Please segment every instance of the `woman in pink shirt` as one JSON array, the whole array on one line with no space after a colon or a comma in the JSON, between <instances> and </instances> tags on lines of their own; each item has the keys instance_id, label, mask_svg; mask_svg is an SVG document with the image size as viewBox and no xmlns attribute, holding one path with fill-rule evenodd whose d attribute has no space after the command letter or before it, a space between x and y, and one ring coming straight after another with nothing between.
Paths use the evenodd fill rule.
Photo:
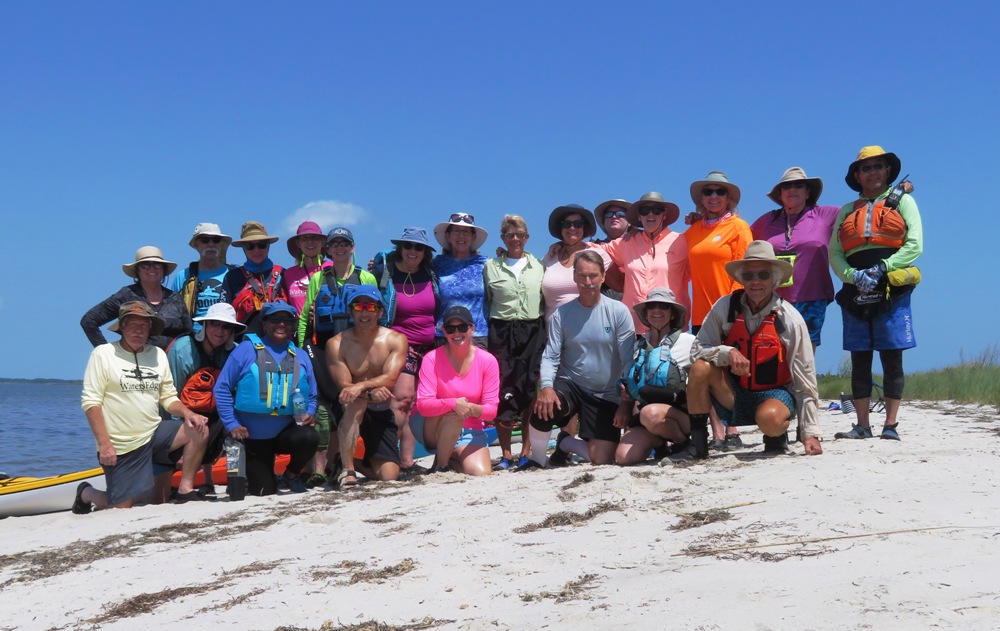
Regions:
<instances>
[{"instance_id":1,"label":"woman in pink shirt","mask_svg":"<svg viewBox=\"0 0 1000 631\"><path fill-rule=\"evenodd\" d=\"M325 235L319 225L311 221L307 221L300 224L295 235L287 240L286 245L289 252L292 256L294 263L283 271L281 282L286 292L289 304L300 314L306 300L309 281L311 275L322 268L324 260L323 249L326 240Z\"/></svg>"},{"instance_id":2,"label":"woman in pink shirt","mask_svg":"<svg viewBox=\"0 0 1000 631\"><path fill-rule=\"evenodd\" d=\"M689 306L687 283L689 279L688 254L687 244L681 235L670 230L668 226L679 218L679 209L677 205L664 200L660 193L650 192L629 207L626 218L631 225L641 227L641 231L631 232L608 243L595 245L608 255L614 264L624 270L624 284L622 301L632 312L636 333L642 334L648 329L634 312L634 305L644 300L651 289L658 286L669 288L686 310Z\"/></svg>"},{"instance_id":3,"label":"woman in pink shirt","mask_svg":"<svg viewBox=\"0 0 1000 631\"><path fill-rule=\"evenodd\" d=\"M576 204L569 204L555 208L550 215L548 224L550 234L560 241L551 246L541 262L545 269L542 285L546 323L550 320L552 313L559 307L578 297L579 293L573 274L573 264L577 253L591 247L599 247L583 240L594 235L596 231L596 221L591 211ZM611 266L611 260L602 250L598 250L604 260L606 270Z\"/></svg>"},{"instance_id":4,"label":"woman in pink shirt","mask_svg":"<svg viewBox=\"0 0 1000 631\"><path fill-rule=\"evenodd\" d=\"M475 331L472 315L466 307L455 305L446 311L442 321L447 344L425 355L419 373L416 409L425 417L424 432L424 444L429 449L436 449L435 470L439 472L452 470L471 475L488 475L491 471L491 462L488 447L489 441L484 430L486 421L491 421L496 417L499 400L499 369L497 360L487 351L473 346L471 342Z\"/></svg>"}]
</instances>

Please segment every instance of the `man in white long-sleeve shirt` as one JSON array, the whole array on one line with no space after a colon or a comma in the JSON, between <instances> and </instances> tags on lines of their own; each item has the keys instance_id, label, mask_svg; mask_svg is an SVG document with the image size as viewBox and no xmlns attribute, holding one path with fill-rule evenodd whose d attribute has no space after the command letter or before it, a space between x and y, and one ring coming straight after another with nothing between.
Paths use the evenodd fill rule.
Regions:
<instances>
[{"instance_id":1,"label":"man in white long-sleeve shirt","mask_svg":"<svg viewBox=\"0 0 1000 631\"><path fill-rule=\"evenodd\" d=\"M764 454L786 453L790 420L798 414L801 436L807 455L822 454L819 438L817 384L813 351L806 324L796 309L772 291L791 276L792 265L776 258L772 246L767 241L754 241L749 246L743 259L725 264L726 272L744 288L722 298L715 303L697 335L704 350L690 370L687 393L692 432L691 447L679 457L690 459L707 459L707 419L713 403L726 425L757 425L764 435Z\"/></svg>"},{"instance_id":2,"label":"man in white long-sleeve shirt","mask_svg":"<svg viewBox=\"0 0 1000 631\"><path fill-rule=\"evenodd\" d=\"M579 440L562 431L558 436L556 450L549 461L550 467L565 464L568 451L598 464L613 464L615 450L629 416L629 405L622 403L617 384L630 368L633 358L635 334L630 311L620 302L603 296L600 292L605 276L603 259L593 251L583 251L577 255L574 265L574 277L579 290L579 297L557 309L550 320L547 345L542 358L540 373L540 392L530 424L531 461L524 469L546 466L546 451L552 426L564 428L575 414L580 420Z\"/></svg>"}]
</instances>

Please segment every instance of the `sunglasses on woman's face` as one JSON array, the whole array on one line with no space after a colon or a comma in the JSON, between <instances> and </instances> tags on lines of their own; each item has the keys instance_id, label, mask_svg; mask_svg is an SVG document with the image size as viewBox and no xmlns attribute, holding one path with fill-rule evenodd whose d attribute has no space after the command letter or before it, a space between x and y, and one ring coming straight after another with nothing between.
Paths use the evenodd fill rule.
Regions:
<instances>
[{"instance_id":1,"label":"sunglasses on woman's face","mask_svg":"<svg viewBox=\"0 0 1000 631\"><path fill-rule=\"evenodd\" d=\"M658 302L651 302L653 303L648 303L646 307L647 311L651 309L657 309L666 311L671 309L672 305L666 303Z\"/></svg>"},{"instance_id":2,"label":"sunglasses on woman's face","mask_svg":"<svg viewBox=\"0 0 1000 631\"><path fill-rule=\"evenodd\" d=\"M287 317L271 317L266 319L265 321L274 324L274 325L291 326L296 323L295 319L285 316Z\"/></svg>"},{"instance_id":3,"label":"sunglasses on woman's face","mask_svg":"<svg viewBox=\"0 0 1000 631\"><path fill-rule=\"evenodd\" d=\"M422 244L410 242L402 242L402 248L405 250L412 250L420 252L424 250L425 246Z\"/></svg>"},{"instance_id":4,"label":"sunglasses on woman's face","mask_svg":"<svg viewBox=\"0 0 1000 631\"><path fill-rule=\"evenodd\" d=\"M468 332L471 325L464 323L454 325L448 324L444 325L444 329L445 333L450 334L454 334L455 332L459 332L464 333Z\"/></svg>"},{"instance_id":5,"label":"sunglasses on woman's face","mask_svg":"<svg viewBox=\"0 0 1000 631\"><path fill-rule=\"evenodd\" d=\"M507 239L520 239L522 240L527 238L528 234L525 232L516 231L514 232L506 232L501 234L502 238Z\"/></svg>"},{"instance_id":6,"label":"sunglasses on woman's face","mask_svg":"<svg viewBox=\"0 0 1000 631\"><path fill-rule=\"evenodd\" d=\"M140 262L138 265L140 269L162 269L163 267L161 263L155 262Z\"/></svg>"},{"instance_id":7,"label":"sunglasses on woman's face","mask_svg":"<svg viewBox=\"0 0 1000 631\"><path fill-rule=\"evenodd\" d=\"M586 226L586 222L582 220L564 220L561 224L562 229L571 229L569 228L581 229Z\"/></svg>"},{"instance_id":8,"label":"sunglasses on woman's face","mask_svg":"<svg viewBox=\"0 0 1000 631\"><path fill-rule=\"evenodd\" d=\"M781 190L800 189L805 188L806 186L805 182L798 181L794 182L788 182L781 184Z\"/></svg>"},{"instance_id":9,"label":"sunglasses on woman's face","mask_svg":"<svg viewBox=\"0 0 1000 631\"><path fill-rule=\"evenodd\" d=\"M872 164L862 164L859 168L862 173L867 173L874 170L879 171L885 168L885 163L877 162Z\"/></svg>"},{"instance_id":10,"label":"sunglasses on woman's face","mask_svg":"<svg viewBox=\"0 0 1000 631\"><path fill-rule=\"evenodd\" d=\"M727 189L723 188L719 189L711 188L702 188L702 196L709 197L714 195L719 197L727 195Z\"/></svg>"},{"instance_id":11,"label":"sunglasses on woman's face","mask_svg":"<svg viewBox=\"0 0 1000 631\"><path fill-rule=\"evenodd\" d=\"M252 251L258 249L264 250L268 249L270 244L266 242L251 242L243 245L243 249L246 251Z\"/></svg>"},{"instance_id":12,"label":"sunglasses on woman's face","mask_svg":"<svg viewBox=\"0 0 1000 631\"><path fill-rule=\"evenodd\" d=\"M761 280L765 281L770 279L772 275L770 271L765 270L756 272L750 271L745 271L740 274L740 276L743 282L748 282L753 280L755 276Z\"/></svg>"},{"instance_id":13,"label":"sunglasses on woman's face","mask_svg":"<svg viewBox=\"0 0 1000 631\"><path fill-rule=\"evenodd\" d=\"M641 216L647 216L652 213L654 215L660 215L664 212L664 208L660 206L654 205L648 205L640 207L636 212Z\"/></svg>"},{"instance_id":14,"label":"sunglasses on woman's face","mask_svg":"<svg viewBox=\"0 0 1000 631\"><path fill-rule=\"evenodd\" d=\"M363 311L370 312L376 312L378 308L378 304L374 302L364 301L358 301L351 305L352 309L359 312Z\"/></svg>"},{"instance_id":15,"label":"sunglasses on woman's face","mask_svg":"<svg viewBox=\"0 0 1000 631\"><path fill-rule=\"evenodd\" d=\"M207 321L207 325L216 328L220 328L226 331L236 331L236 325L230 323L226 323L217 321Z\"/></svg>"},{"instance_id":16,"label":"sunglasses on woman's face","mask_svg":"<svg viewBox=\"0 0 1000 631\"><path fill-rule=\"evenodd\" d=\"M200 236L198 240L201 244L207 244L211 243L216 244L220 243L222 241L222 237L218 236Z\"/></svg>"},{"instance_id":17,"label":"sunglasses on woman's face","mask_svg":"<svg viewBox=\"0 0 1000 631\"><path fill-rule=\"evenodd\" d=\"M476 219L471 214L463 213L455 213L450 216L450 221L456 223L464 223L470 225L474 225Z\"/></svg>"},{"instance_id":18,"label":"sunglasses on woman's face","mask_svg":"<svg viewBox=\"0 0 1000 631\"><path fill-rule=\"evenodd\" d=\"M604 218L606 220L610 218L625 218L627 214L627 211L619 209L611 210L605 213Z\"/></svg>"}]
</instances>

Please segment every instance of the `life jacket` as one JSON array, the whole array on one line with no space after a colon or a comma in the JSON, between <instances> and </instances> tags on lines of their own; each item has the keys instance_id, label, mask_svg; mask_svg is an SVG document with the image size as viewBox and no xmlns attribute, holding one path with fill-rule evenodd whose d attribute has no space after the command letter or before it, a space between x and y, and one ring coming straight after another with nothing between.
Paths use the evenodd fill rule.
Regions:
<instances>
[{"instance_id":1,"label":"life jacket","mask_svg":"<svg viewBox=\"0 0 1000 631\"><path fill-rule=\"evenodd\" d=\"M777 307L764 317L760 325L752 335L748 331L740 306L743 290L738 290L731 295L727 320L733 324L725 341L725 345L734 347L749 360L751 365L750 374L739 377L739 385L745 389L757 391L785 386L792 381L791 372L786 350L779 336L784 330L784 326L778 318L778 311Z\"/></svg>"},{"instance_id":2,"label":"life jacket","mask_svg":"<svg viewBox=\"0 0 1000 631\"><path fill-rule=\"evenodd\" d=\"M199 293L199 281L198 277L199 269L199 261L190 262L188 269L188 275L183 284L180 292L182 300L187 308L190 315L195 316L197 312L197 301ZM226 264L225 267L229 270L233 270L235 266Z\"/></svg>"},{"instance_id":3,"label":"life jacket","mask_svg":"<svg viewBox=\"0 0 1000 631\"><path fill-rule=\"evenodd\" d=\"M298 349L289 341L286 354L279 365L264 344L260 337L249 332L244 338L253 344L256 351L256 360L241 377L236 388L235 409L241 412L277 416L291 416L293 412L291 396L295 389L299 389L307 401L310 395L307 376L296 354Z\"/></svg>"},{"instance_id":4,"label":"life jacket","mask_svg":"<svg viewBox=\"0 0 1000 631\"><path fill-rule=\"evenodd\" d=\"M349 328L350 324L350 318L344 296L344 286L337 280L335 269L331 268L324 271L324 282L317 295L314 304L315 322L314 327L316 331L333 336ZM344 281L344 285L351 284L361 284L360 277L361 268L355 266L351 275Z\"/></svg>"},{"instance_id":5,"label":"life jacket","mask_svg":"<svg viewBox=\"0 0 1000 631\"><path fill-rule=\"evenodd\" d=\"M862 198L854 203L853 211L847 215L839 227L839 239L845 253L868 244L898 249L904 244L907 233L907 226L901 214L894 208L886 204L886 200L882 198L872 203Z\"/></svg>"},{"instance_id":6,"label":"life jacket","mask_svg":"<svg viewBox=\"0 0 1000 631\"><path fill-rule=\"evenodd\" d=\"M246 324L251 315L259 311L264 303L286 299L286 295L280 283L282 269L279 265L274 265L265 286L255 275L245 268L241 268L246 281L244 287L236 294L231 303L235 310L239 321Z\"/></svg>"},{"instance_id":7,"label":"life jacket","mask_svg":"<svg viewBox=\"0 0 1000 631\"><path fill-rule=\"evenodd\" d=\"M182 403L194 412L205 415L216 412L216 405L213 390L218 376L221 372L219 368L207 366L198 369L190 376L182 387L178 395Z\"/></svg>"},{"instance_id":8,"label":"life jacket","mask_svg":"<svg viewBox=\"0 0 1000 631\"><path fill-rule=\"evenodd\" d=\"M627 380L627 388L632 398L643 403L647 403L639 393L644 386L654 386L682 391L686 389L688 371L691 365L691 347L696 338L691 334L678 330L663 339L658 347L650 348L641 348L637 351L635 360Z\"/></svg>"}]
</instances>

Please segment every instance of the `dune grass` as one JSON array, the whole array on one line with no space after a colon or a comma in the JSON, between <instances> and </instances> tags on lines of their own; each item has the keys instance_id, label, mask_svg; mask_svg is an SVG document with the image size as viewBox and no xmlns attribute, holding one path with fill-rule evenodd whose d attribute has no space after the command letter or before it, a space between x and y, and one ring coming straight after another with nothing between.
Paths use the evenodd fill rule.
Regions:
<instances>
[{"instance_id":1,"label":"dune grass","mask_svg":"<svg viewBox=\"0 0 1000 631\"><path fill-rule=\"evenodd\" d=\"M961 403L973 403L993 406L1000 413L1000 344L992 344L970 360L962 356L959 364L931 371L906 374L904 399L934 401L949 400ZM838 400L841 392L850 393L850 361L846 358L836 375L819 375L819 392L822 399ZM881 375L875 375L875 382L881 383Z\"/></svg>"}]
</instances>

